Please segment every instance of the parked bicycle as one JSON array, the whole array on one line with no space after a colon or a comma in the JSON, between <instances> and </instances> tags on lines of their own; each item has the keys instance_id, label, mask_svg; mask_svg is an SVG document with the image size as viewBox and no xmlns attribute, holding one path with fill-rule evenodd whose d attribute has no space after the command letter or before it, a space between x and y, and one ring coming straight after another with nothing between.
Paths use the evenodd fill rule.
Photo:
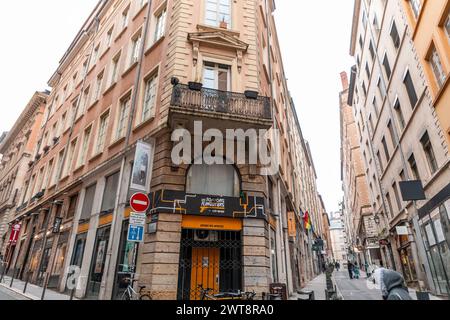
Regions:
<instances>
[{"instance_id":1,"label":"parked bicycle","mask_svg":"<svg viewBox=\"0 0 450 320\"><path fill-rule=\"evenodd\" d=\"M139 286L139 292L134 291L134 284L136 280L129 278L124 278L123 281L127 283L128 283L128 285L126 289L121 298L121 300L152 300L151 294L145 293L146 286Z\"/></svg>"},{"instance_id":2,"label":"parked bicycle","mask_svg":"<svg viewBox=\"0 0 450 320\"><path fill-rule=\"evenodd\" d=\"M214 289L209 288L205 288L201 285L199 285L198 288L200 291L200 300L254 300L256 294L253 290L253 292L240 292L242 291L234 292L222 292L217 294L213 294Z\"/></svg>"}]
</instances>

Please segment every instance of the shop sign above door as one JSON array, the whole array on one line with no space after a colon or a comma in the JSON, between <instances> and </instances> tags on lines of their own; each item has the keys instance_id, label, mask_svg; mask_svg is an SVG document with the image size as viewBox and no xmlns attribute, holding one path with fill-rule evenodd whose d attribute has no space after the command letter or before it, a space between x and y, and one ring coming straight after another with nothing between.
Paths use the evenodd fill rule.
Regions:
<instances>
[{"instance_id":1,"label":"shop sign above door","mask_svg":"<svg viewBox=\"0 0 450 320\"><path fill-rule=\"evenodd\" d=\"M218 217L241 218L250 218L267 219L265 212L264 199L265 198L245 195L245 197L225 197L210 195L189 194L179 191L161 190L150 194L151 203L150 214L167 213L206 216Z\"/></svg>"}]
</instances>

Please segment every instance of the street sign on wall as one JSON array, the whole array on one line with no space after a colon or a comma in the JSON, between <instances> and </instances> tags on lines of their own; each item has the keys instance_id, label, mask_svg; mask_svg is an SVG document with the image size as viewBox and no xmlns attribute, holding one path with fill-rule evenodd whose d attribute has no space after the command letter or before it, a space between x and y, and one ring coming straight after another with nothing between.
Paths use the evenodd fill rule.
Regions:
<instances>
[{"instance_id":1,"label":"street sign on wall","mask_svg":"<svg viewBox=\"0 0 450 320\"><path fill-rule=\"evenodd\" d=\"M11 245L15 245L17 243L19 236L21 228L21 224L16 223L12 227L9 242Z\"/></svg>"},{"instance_id":2,"label":"street sign on wall","mask_svg":"<svg viewBox=\"0 0 450 320\"><path fill-rule=\"evenodd\" d=\"M144 240L144 227L146 226L140 225L130 225L128 231L127 241L130 242L143 242Z\"/></svg>"},{"instance_id":3,"label":"street sign on wall","mask_svg":"<svg viewBox=\"0 0 450 320\"><path fill-rule=\"evenodd\" d=\"M132 212L130 215L129 224L139 226L137 225L144 226L145 226L146 222L146 214L144 213L138 213Z\"/></svg>"},{"instance_id":4,"label":"street sign on wall","mask_svg":"<svg viewBox=\"0 0 450 320\"><path fill-rule=\"evenodd\" d=\"M130 201L130 205L132 209L136 212L140 213L145 212L147 211L150 205L150 200L148 196L144 193L136 193L131 197Z\"/></svg>"}]
</instances>

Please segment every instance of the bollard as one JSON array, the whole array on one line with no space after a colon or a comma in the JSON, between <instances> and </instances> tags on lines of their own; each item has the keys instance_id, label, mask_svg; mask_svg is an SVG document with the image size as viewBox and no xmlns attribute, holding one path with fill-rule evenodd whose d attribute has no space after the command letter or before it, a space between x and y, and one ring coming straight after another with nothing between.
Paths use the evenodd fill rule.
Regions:
<instances>
[{"instance_id":1,"label":"bollard","mask_svg":"<svg viewBox=\"0 0 450 320\"><path fill-rule=\"evenodd\" d=\"M72 301L74 298L75 293L76 289L75 288L71 290L70 300Z\"/></svg>"},{"instance_id":2,"label":"bollard","mask_svg":"<svg viewBox=\"0 0 450 320\"><path fill-rule=\"evenodd\" d=\"M44 300L45 295L48 283L49 273L46 273L44 280L44 284L42 293L41 298L41 300Z\"/></svg>"},{"instance_id":3,"label":"bollard","mask_svg":"<svg viewBox=\"0 0 450 320\"><path fill-rule=\"evenodd\" d=\"M30 274L28 271L27 275L26 280L23 291L23 295L24 293L25 295L27 288L29 282Z\"/></svg>"},{"instance_id":4,"label":"bollard","mask_svg":"<svg viewBox=\"0 0 450 320\"><path fill-rule=\"evenodd\" d=\"M10 286L10 288L12 288L14 280L16 273L16 271L18 270L14 269L12 275Z\"/></svg>"}]
</instances>

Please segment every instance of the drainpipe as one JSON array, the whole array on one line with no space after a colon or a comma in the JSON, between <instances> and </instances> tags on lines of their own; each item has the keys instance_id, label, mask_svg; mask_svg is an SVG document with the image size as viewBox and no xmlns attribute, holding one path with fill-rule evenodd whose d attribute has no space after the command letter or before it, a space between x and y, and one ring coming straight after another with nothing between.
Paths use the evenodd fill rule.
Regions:
<instances>
[{"instance_id":1,"label":"drainpipe","mask_svg":"<svg viewBox=\"0 0 450 320\"><path fill-rule=\"evenodd\" d=\"M102 281L100 294L99 295L100 299L104 299L106 294L111 295L112 287L108 286L108 284L114 286L114 281L108 281L109 274L114 272L110 266L113 252L113 248L115 244L115 240L119 241L119 246L121 238L114 235L120 234L121 225L122 227L123 214L119 214L117 208L121 205L120 200L121 192L123 187L124 173L126 165L127 148L129 146L133 123L136 111L138 94L140 86L140 80L142 72L142 64L146 48L146 42L148 37L148 33L150 25L150 21L152 5L152 0L149 0L147 6L147 15L143 33L140 51L140 55L138 61L137 69L132 96L130 114L128 121L126 138L125 139L125 144L122 150L123 156L122 154L119 182L115 202L115 212L111 226L110 238L108 242L108 248L104 267L105 273Z\"/></svg>"}]
</instances>

